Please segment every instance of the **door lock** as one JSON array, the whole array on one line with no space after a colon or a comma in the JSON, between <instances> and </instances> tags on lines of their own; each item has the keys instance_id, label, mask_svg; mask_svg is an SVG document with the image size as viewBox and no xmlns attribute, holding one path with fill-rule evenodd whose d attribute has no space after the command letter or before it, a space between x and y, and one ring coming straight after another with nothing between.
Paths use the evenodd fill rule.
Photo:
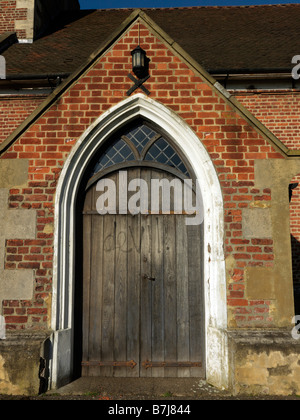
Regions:
<instances>
[{"instance_id":1,"label":"door lock","mask_svg":"<svg viewBox=\"0 0 300 420\"><path fill-rule=\"evenodd\" d=\"M151 277L145 274L143 277L145 280L155 281L156 279L153 277Z\"/></svg>"}]
</instances>

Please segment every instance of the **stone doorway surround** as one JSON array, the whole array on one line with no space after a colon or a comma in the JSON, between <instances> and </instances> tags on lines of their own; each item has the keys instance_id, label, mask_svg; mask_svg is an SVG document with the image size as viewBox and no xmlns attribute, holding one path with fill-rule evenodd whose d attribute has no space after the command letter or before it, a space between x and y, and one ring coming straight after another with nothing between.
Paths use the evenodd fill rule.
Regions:
<instances>
[{"instance_id":1,"label":"stone doorway surround","mask_svg":"<svg viewBox=\"0 0 300 420\"><path fill-rule=\"evenodd\" d=\"M229 378L227 328L226 282L223 246L223 202L221 189L216 171L206 150L189 126L171 110L142 94L136 94L118 104L100 117L80 138L66 162L60 177L57 192L55 208L55 246L53 280L52 329L53 358L50 365L51 379L51 388L55 389L71 381L73 362L74 306L75 262L75 218L76 198L80 183L91 158L102 144L118 129L137 118L141 117L154 123L170 136L189 162L199 180L204 204L204 279L205 323L206 367L206 380L218 388L228 388Z\"/></svg>"}]
</instances>

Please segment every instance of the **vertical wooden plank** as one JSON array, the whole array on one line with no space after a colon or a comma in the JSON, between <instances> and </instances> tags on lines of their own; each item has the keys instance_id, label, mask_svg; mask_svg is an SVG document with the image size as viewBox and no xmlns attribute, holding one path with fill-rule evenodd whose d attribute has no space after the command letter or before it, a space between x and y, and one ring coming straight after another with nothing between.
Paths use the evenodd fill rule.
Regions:
<instances>
[{"instance_id":1,"label":"vertical wooden plank","mask_svg":"<svg viewBox=\"0 0 300 420\"><path fill-rule=\"evenodd\" d=\"M141 242L141 235L140 222L141 218L140 214L134 215L128 214L128 258L127 262L128 266L128 279L127 294L128 298L127 305L127 356L128 360L134 359L137 365L134 369L127 368L127 377L135 377L139 376L140 340L140 290L141 274L140 270ZM140 177L140 169L133 169L128 172L128 183L132 180Z\"/></svg>"},{"instance_id":2,"label":"vertical wooden plank","mask_svg":"<svg viewBox=\"0 0 300 420\"><path fill-rule=\"evenodd\" d=\"M90 259L91 251L91 215L83 215L83 244L84 242L83 251L83 309L82 332L82 360L85 361L89 360L89 321L90 293L91 271L90 273L91 265ZM83 211L85 212L91 210L91 200L92 194L91 190L87 193L86 197ZM89 372L89 367L82 367L82 376L88 376Z\"/></svg>"},{"instance_id":3,"label":"vertical wooden plank","mask_svg":"<svg viewBox=\"0 0 300 420\"><path fill-rule=\"evenodd\" d=\"M189 352L190 344L189 342L190 338L189 324L190 320L189 313L189 293L188 270L188 247L187 232L185 222L185 216L176 215L176 266L177 288L177 353L178 361L190 361L190 356ZM180 368L178 371L178 377L190 377L190 368Z\"/></svg>"},{"instance_id":4,"label":"vertical wooden plank","mask_svg":"<svg viewBox=\"0 0 300 420\"><path fill-rule=\"evenodd\" d=\"M153 285L152 296L152 361L164 362L164 349L165 331L164 326L165 324L164 315L165 317L164 304L164 236L163 216L159 215L152 215L152 276L156 279ZM164 377L164 368L152 368L152 377ZM152 171L152 179L163 179L164 174L156 171Z\"/></svg>"},{"instance_id":5,"label":"vertical wooden plank","mask_svg":"<svg viewBox=\"0 0 300 420\"><path fill-rule=\"evenodd\" d=\"M165 315L164 317L165 321L164 325L165 333L165 361L172 362L172 361L177 362L177 296L176 273L176 244L175 240L176 234L176 219L174 215L163 215L164 225L164 307ZM164 368L164 377L177 377L177 368Z\"/></svg>"},{"instance_id":6,"label":"vertical wooden plank","mask_svg":"<svg viewBox=\"0 0 300 420\"><path fill-rule=\"evenodd\" d=\"M164 286L164 272L163 233L163 217L159 216L152 216L152 276L156 279L153 286L152 297L152 361L164 361ZM152 377L164 376L163 369L159 368L152 368Z\"/></svg>"},{"instance_id":7,"label":"vertical wooden plank","mask_svg":"<svg viewBox=\"0 0 300 420\"><path fill-rule=\"evenodd\" d=\"M105 215L104 232L104 252L103 275L102 321L102 361L114 361L114 294L115 270L115 215ZM113 367L103 367L101 370L101 376L112 376L113 372Z\"/></svg>"},{"instance_id":8,"label":"vertical wooden plank","mask_svg":"<svg viewBox=\"0 0 300 420\"><path fill-rule=\"evenodd\" d=\"M115 241L116 246L115 253L115 300L114 305L115 309L114 316L114 361L126 361L127 357L126 350L126 319L127 297L127 216L121 215L119 213L119 200L117 200L117 209L115 233L116 234ZM116 367L113 370L113 376L126 376L126 368ZM119 172L116 175L116 191L118 194L119 188Z\"/></svg>"},{"instance_id":9,"label":"vertical wooden plank","mask_svg":"<svg viewBox=\"0 0 300 420\"><path fill-rule=\"evenodd\" d=\"M204 316L202 289L202 274L201 232L201 226L187 226L188 244L188 264L189 286L189 300L190 322L190 355L191 361L204 361L202 354L204 348L203 343L203 314ZM203 373L201 368L191 368L191 377L201 377Z\"/></svg>"},{"instance_id":10,"label":"vertical wooden plank","mask_svg":"<svg viewBox=\"0 0 300 420\"><path fill-rule=\"evenodd\" d=\"M153 280L150 279L153 278L151 256L152 258L152 219L151 215L142 215L141 216L141 301L140 305L141 317L141 330L140 359L141 361L152 360L152 348L151 344L152 328L152 323L151 319L152 313L152 288L154 284ZM147 170L141 170L141 177L147 182L149 194L148 209L151 210L150 203L151 171ZM152 377L152 369L146 369L141 366L140 369L140 376L145 377Z\"/></svg>"},{"instance_id":11,"label":"vertical wooden plank","mask_svg":"<svg viewBox=\"0 0 300 420\"><path fill-rule=\"evenodd\" d=\"M199 294L201 303L199 307L200 329L200 346L199 353L200 361L202 361L202 367L193 375L202 378L206 378L206 367L205 344L205 303L204 280L204 266L203 268L204 260L204 250L203 246L204 240L204 222L198 228L198 238L200 245L200 251L199 249L200 257L200 269L198 277L200 281L199 288Z\"/></svg>"},{"instance_id":12,"label":"vertical wooden plank","mask_svg":"<svg viewBox=\"0 0 300 420\"><path fill-rule=\"evenodd\" d=\"M128 254L127 237L127 225L128 215L116 215L116 252L115 275L115 326L114 333L115 361L127 361L127 281L128 275L127 258ZM126 368L122 367L114 368L114 376L122 377L126 377Z\"/></svg>"},{"instance_id":13,"label":"vertical wooden plank","mask_svg":"<svg viewBox=\"0 0 300 420\"><path fill-rule=\"evenodd\" d=\"M104 241L103 245L104 249L103 276L103 288L102 292L103 296L102 301L102 361L114 361L114 326L115 302L114 298L115 286L115 267L116 245L116 215L107 214L105 215L104 230ZM101 376L113 376L113 367L103 367L101 370ZM117 183L117 175L111 175L110 179Z\"/></svg>"},{"instance_id":14,"label":"vertical wooden plank","mask_svg":"<svg viewBox=\"0 0 300 420\"><path fill-rule=\"evenodd\" d=\"M102 321L102 299L103 277L103 216L97 215L92 215L91 249L91 275L90 298L90 319L89 342L89 354L90 360L101 361L101 343ZM89 376L100 376L100 367L94 366L89 368Z\"/></svg>"}]
</instances>

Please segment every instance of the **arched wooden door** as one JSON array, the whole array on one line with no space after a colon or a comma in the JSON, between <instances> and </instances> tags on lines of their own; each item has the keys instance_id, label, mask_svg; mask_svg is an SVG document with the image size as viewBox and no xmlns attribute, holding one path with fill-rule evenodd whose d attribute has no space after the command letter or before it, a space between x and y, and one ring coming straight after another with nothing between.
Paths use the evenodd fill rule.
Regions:
<instances>
[{"instance_id":1,"label":"arched wooden door","mask_svg":"<svg viewBox=\"0 0 300 420\"><path fill-rule=\"evenodd\" d=\"M159 200L159 211L154 214L151 210L151 193L153 193L152 179L172 181L178 178L161 168L141 167L126 168L128 201L133 200L137 190L129 192L131 181L139 179L148 187L148 215L144 204L143 211L135 214L131 211L126 212L117 205L114 214L99 215L99 198L105 191L97 191L98 182L89 184L86 195L83 213L83 341L82 376L169 377L205 377L204 336L204 315L202 275L202 225L187 226L186 222L187 214L176 214L172 209L167 215L162 212L162 195ZM113 172L101 178L116 185L116 192L120 192L120 172ZM171 194L171 205L174 209L174 201ZM135 196L136 205L142 206Z\"/></svg>"}]
</instances>

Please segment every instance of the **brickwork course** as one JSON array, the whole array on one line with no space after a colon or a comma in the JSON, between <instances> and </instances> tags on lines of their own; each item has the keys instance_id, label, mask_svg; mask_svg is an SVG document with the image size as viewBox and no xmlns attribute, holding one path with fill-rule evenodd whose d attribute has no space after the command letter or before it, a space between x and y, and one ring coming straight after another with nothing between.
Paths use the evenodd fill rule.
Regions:
<instances>
[{"instance_id":1,"label":"brickwork course","mask_svg":"<svg viewBox=\"0 0 300 420\"><path fill-rule=\"evenodd\" d=\"M56 183L67 156L82 133L104 112L124 98L132 83L127 76L131 70L130 53L138 43L138 25L136 25L86 74L52 107L4 154L3 159L29 159L29 179L26 188L10 190L9 207L17 209L37 209L37 238L33 240L7 240L5 269L35 269L36 277L35 299L29 302L3 302L4 312L8 328L25 328L37 325L47 328L47 307L44 301L51 289L53 245L54 201ZM242 230L242 209L247 208L255 201L267 203L272 199L270 189L260 190L254 188L254 159L279 158L283 157L252 129L240 116L224 103L200 77L195 75L180 59L175 56L145 28L140 27L140 42L151 61L150 68L151 78L146 85L152 97L172 109L191 126L206 147L215 165L224 192L226 252L232 254L237 262L232 273L233 282L228 288L228 304L234 309L237 323L243 326L272 325L272 317L269 312L269 301L249 301L245 295L244 269L248 266L272 266L274 256L271 239L256 238L244 240Z\"/></svg>"},{"instance_id":2,"label":"brickwork course","mask_svg":"<svg viewBox=\"0 0 300 420\"><path fill-rule=\"evenodd\" d=\"M19 38L26 38L26 30L18 30L16 29L16 21L26 21L27 17L27 13L28 11L26 7L21 7L23 8L18 7L18 0L9 0L1 2L1 9L0 34L7 32L14 32L17 30L17 33Z\"/></svg>"},{"instance_id":3,"label":"brickwork course","mask_svg":"<svg viewBox=\"0 0 300 420\"><path fill-rule=\"evenodd\" d=\"M264 89L241 89L224 91L205 71L198 71L194 58L182 51L175 41L168 44L144 19L136 19L108 42L108 36L101 49L82 62L80 67L72 68L67 59L58 70L64 82L55 89L53 85L53 68L49 70L49 96L45 92L17 95L15 88L13 96L6 91L0 98L0 162L28 161L28 174L26 182L8 187L7 212L32 211L36 218L34 237L6 237L4 247L4 271L29 271L33 273L33 289L32 298L1 299L1 312L5 318L7 330L11 332L31 330L48 331L51 327L55 242L55 206L58 182L68 159L83 134L103 115L128 97L127 93L133 83L128 74L132 73L131 52L138 44L148 53L150 78L144 83L150 98L178 115L183 122L191 128L208 153L217 174L222 193L224 217L224 257L226 261L228 328L247 329L287 327L288 321L280 316L283 310L277 304L279 293L272 285L267 293L260 283L259 293L255 294L256 273L266 273L271 277L278 267L278 239L268 231L275 215L274 190L277 186L274 179L261 180L264 176L257 169L267 161L271 168L283 164L291 156L296 161L300 147L298 89L282 89L276 92ZM286 181L286 200L290 183L294 185L290 199L290 215L291 253L294 282L300 285L299 269L300 265L299 243L300 239L299 217L300 199L299 176L296 172ZM32 57L36 56L42 74L49 58L38 49L52 40L64 31L60 29L52 35L47 34L27 49L24 66L29 73ZM21 19L26 10L17 9L15 1L0 2L6 18L0 17L0 33L15 31L12 21ZM10 57L21 57L23 53L16 43L5 52L10 75L22 74ZM112 11L112 22L120 22L124 12ZM262 224L261 209L267 221L265 225L256 227L255 222ZM81 21L96 19L93 15L86 14ZM132 95L145 92L139 87ZM157 20L162 21L162 12L158 11ZM286 61L279 64L285 72ZM153 19L156 12L149 12ZM171 26L167 18L165 26ZM236 8L234 14L242 9Z\"/></svg>"}]
</instances>

